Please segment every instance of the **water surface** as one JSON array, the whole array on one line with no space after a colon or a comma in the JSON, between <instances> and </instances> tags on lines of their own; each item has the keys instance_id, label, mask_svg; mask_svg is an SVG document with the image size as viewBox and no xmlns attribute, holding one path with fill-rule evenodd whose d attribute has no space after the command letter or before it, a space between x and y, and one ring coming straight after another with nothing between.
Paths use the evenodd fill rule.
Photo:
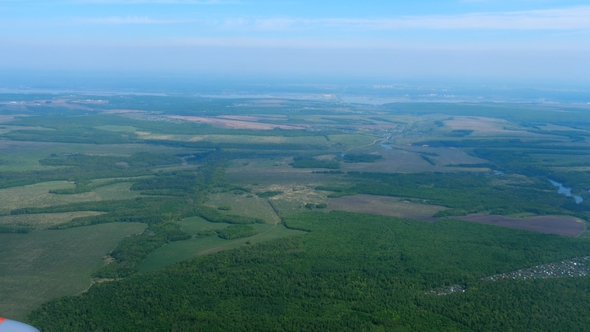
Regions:
<instances>
[{"instance_id":1,"label":"water surface","mask_svg":"<svg viewBox=\"0 0 590 332\"><path fill-rule=\"evenodd\" d=\"M575 200L576 204L578 204L582 202L583 200L583 198L579 196L573 195L571 193L571 188L564 187L561 183L551 180L549 180L551 184L559 188L557 192L560 194L564 194L567 197L573 197Z\"/></svg>"}]
</instances>

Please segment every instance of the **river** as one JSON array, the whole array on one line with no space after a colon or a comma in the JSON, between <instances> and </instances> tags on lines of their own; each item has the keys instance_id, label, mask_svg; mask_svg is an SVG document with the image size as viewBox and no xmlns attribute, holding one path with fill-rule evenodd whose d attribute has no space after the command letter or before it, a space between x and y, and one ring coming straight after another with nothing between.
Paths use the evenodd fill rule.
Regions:
<instances>
[{"instance_id":1,"label":"river","mask_svg":"<svg viewBox=\"0 0 590 332\"><path fill-rule=\"evenodd\" d=\"M579 196L573 195L571 193L571 188L564 187L561 183L551 180L549 180L551 184L557 187L558 187L558 193L563 194L567 197L572 197L574 198L576 203L578 204L582 202L583 200L583 198Z\"/></svg>"}]
</instances>

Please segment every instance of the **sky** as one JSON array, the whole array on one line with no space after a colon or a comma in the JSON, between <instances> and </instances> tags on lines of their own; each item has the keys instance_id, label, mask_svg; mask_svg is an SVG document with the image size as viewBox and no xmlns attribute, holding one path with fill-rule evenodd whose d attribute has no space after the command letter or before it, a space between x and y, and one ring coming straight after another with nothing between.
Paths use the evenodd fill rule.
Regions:
<instances>
[{"instance_id":1,"label":"sky","mask_svg":"<svg viewBox=\"0 0 590 332\"><path fill-rule=\"evenodd\" d=\"M409 80L464 81L563 86L590 86L590 3L586 1L526 0L442 0L390 1L197 0L0 0L0 69L6 73L33 72L76 73L145 73L179 75L223 75L313 78L330 77L362 78L403 83Z\"/></svg>"}]
</instances>

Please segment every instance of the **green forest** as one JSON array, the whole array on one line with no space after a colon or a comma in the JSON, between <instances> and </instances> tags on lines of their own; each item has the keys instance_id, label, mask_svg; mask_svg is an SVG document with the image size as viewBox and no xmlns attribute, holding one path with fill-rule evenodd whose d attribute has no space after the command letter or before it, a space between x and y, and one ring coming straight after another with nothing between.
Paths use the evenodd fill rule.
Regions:
<instances>
[{"instance_id":1,"label":"green forest","mask_svg":"<svg viewBox=\"0 0 590 332\"><path fill-rule=\"evenodd\" d=\"M354 331L368 330L463 331L520 330L534 331L553 330L577 330L589 323L584 304L590 299L589 278L491 282L479 280L486 276L527 266L590 254L590 242L451 220L430 223L385 217L339 212L325 214L309 212L284 219L286 226L310 231L305 235L256 245L176 264L152 274L139 275L114 283L101 283L80 296L59 299L46 304L27 317L28 322L40 327L42 331L133 331L264 330L287 331L297 330ZM466 285L466 291L445 296L436 296L425 294L430 289L456 283Z\"/></svg>"}]
</instances>

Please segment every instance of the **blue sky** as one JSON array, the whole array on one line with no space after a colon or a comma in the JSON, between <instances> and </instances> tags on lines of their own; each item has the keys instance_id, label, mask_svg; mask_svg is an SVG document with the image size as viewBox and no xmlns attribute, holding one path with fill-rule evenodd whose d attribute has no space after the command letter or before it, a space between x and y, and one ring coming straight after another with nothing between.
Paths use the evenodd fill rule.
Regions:
<instances>
[{"instance_id":1,"label":"blue sky","mask_svg":"<svg viewBox=\"0 0 590 332\"><path fill-rule=\"evenodd\" d=\"M433 79L461 79L503 82L547 82L585 84L590 73L590 5L585 1L523 0L502 1L488 0L363 1L168 0L0 0L0 70L53 70L211 74L376 77L401 81L408 78Z\"/></svg>"}]
</instances>

